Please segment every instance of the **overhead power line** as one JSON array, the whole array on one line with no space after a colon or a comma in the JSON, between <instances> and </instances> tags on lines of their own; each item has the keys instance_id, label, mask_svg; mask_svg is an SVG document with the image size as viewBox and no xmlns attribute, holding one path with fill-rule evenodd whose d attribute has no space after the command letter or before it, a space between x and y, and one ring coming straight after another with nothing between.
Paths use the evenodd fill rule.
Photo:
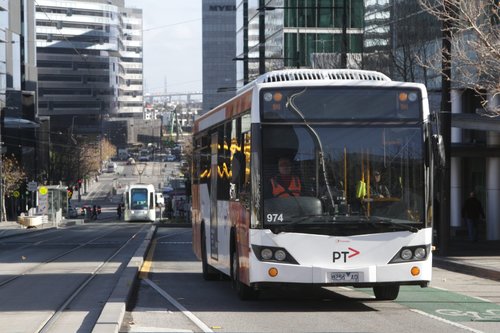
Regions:
<instances>
[{"instance_id":1,"label":"overhead power line","mask_svg":"<svg viewBox=\"0 0 500 333\"><path fill-rule=\"evenodd\" d=\"M143 32L145 32L153 30L161 29L166 28L183 24L199 21L202 19L200 18L198 18L196 19L184 21L179 22L166 25L165 25L143 29Z\"/></svg>"}]
</instances>

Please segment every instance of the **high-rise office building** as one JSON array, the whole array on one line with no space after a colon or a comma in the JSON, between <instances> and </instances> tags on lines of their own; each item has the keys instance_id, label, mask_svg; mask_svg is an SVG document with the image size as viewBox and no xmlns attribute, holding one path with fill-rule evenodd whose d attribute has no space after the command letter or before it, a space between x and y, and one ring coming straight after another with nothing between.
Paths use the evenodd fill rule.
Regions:
<instances>
[{"instance_id":1,"label":"high-rise office building","mask_svg":"<svg viewBox=\"0 0 500 333\"><path fill-rule=\"evenodd\" d=\"M42 149L40 141L44 140L46 132L45 122L38 117L36 105L37 76L36 69L35 27L35 9L34 0L9 1L0 0L0 154L15 159L26 176L26 179L38 181L44 179L44 172L48 165L48 151ZM24 191L20 191L15 203L21 206L26 205L29 199ZM15 214L14 206L9 200L6 209L9 217ZM2 192L4 184L0 184L0 197L11 194ZM0 159L0 175L4 173L3 166Z\"/></svg>"},{"instance_id":2,"label":"high-rise office building","mask_svg":"<svg viewBox=\"0 0 500 333\"><path fill-rule=\"evenodd\" d=\"M142 32L143 28L142 13L142 9L128 8L122 8L121 13L123 24L123 49L121 52L121 63L124 73L119 78L119 88L120 92L119 101L118 116L123 117L143 117L143 59L142 55L143 41L143 36Z\"/></svg>"},{"instance_id":3,"label":"high-rise office building","mask_svg":"<svg viewBox=\"0 0 500 333\"><path fill-rule=\"evenodd\" d=\"M236 83L236 64L233 59L236 53L235 49L236 41L235 34L236 28L236 9L234 0L202 0L202 12L203 74L203 114L235 95Z\"/></svg>"},{"instance_id":4,"label":"high-rise office building","mask_svg":"<svg viewBox=\"0 0 500 333\"><path fill-rule=\"evenodd\" d=\"M101 133L103 120L123 113L128 115L142 112L142 12L138 10L129 10L124 8L124 0L75 0L69 1L47 0L37 0L36 5L37 57L39 88L39 113L50 117L53 128L69 128L72 133L78 132Z\"/></svg>"}]
</instances>

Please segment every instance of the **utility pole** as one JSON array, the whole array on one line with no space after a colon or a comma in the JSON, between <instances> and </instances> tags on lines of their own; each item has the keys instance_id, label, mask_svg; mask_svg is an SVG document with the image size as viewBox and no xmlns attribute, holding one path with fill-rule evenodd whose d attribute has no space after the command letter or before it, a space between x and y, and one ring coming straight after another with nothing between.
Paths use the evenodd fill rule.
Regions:
<instances>
[{"instance_id":1,"label":"utility pole","mask_svg":"<svg viewBox=\"0 0 500 333\"><path fill-rule=\"evenodd\" d=\"M265 0L259 0L259 8L262 8L259 12L259 73L260 75L265 73L266 72L265 65L265 40L266 42L265 33Z\"/></svg>"},{"instance_id":2,"label":"utility pole","mask_svg":"<svg viewBox=\"0 0 500 333\"><path fill-rule=\"evenodd\" d=\"M347 0L343 0L342 25L342 35L341 56L341 68L346 70L347 66L347 51L348 47L347 34Z\"/></svg>"},{"instance_id":3,"label":"utility pole","mask_svg":"<svg viewBox=\"0 0 500 333\"><path fill-rule=\"evenodd\" d=\"M440 130L443 140L445 155L445 164L441 176L441 192L439 233L440 237L438 245L440 255L446 255L448 251L450 234L450 189L451 183L450 166L451 156L450 152L451 148L451 57L452 23L451 17L453 10L450 6L450 1L444 1L444 10L446 14L446 18L442 22L442 71L441 82L442 80L440 123Z\"/></svg>"}]
</instances>

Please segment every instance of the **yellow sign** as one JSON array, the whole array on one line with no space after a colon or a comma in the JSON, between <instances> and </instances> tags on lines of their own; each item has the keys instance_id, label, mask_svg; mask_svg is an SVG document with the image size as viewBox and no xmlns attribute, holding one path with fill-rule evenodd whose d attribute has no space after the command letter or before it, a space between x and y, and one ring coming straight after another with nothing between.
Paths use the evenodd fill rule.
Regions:
<instances>
[{"instance_id":1,"label":"yellow sign","mask_svg":"<svg viewBox=\"0 0 500 333\"><path fill-rule=\"evenodd\" d=\"M20 192L18 191L14 191L13 194L14 197L17 198L20 196Z\"/></svg>"},{"instance_id":2,"label":"yellow sign","mask_svg":"<svg viewBox=\"0 0 500 333\"><path fill-rule=\"evenodd\" d=\"M47 187L43 186L39 188L39 192L41 195L45 195L49 192L48 191Z\"/></svg>"}]
</instances>

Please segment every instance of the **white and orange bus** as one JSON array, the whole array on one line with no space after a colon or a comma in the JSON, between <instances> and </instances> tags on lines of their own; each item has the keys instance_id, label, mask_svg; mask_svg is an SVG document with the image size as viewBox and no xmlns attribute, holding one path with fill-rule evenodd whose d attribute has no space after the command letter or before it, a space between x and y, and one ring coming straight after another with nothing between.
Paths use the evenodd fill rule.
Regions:
<instances>
[{"instance_id":1,"label":"white and orange bus","mask_svg":"<svg viewBox=\"0 0 500 333\"><path fill-rule=\"evenodd\" d=\"M222 274L230 276L241 299L253 298L267 288L285 284L331 286L372 287L377 299L390 300L398 296L400 285L418 285L424 287L430 282L432 267L433 151L427 91L422 84L396 82L377 72L354 70L304 70L296 69L266 73L241 89L237 96L195 120L192 189L193 250L203 265L203 278L210 280ZM278 171L276 165L281 156L291 159L293 172L300 180L300 194L273 197L268 184ZM385 189L383 196L375 188L382 183Z\"/></svg>"}]
</instances>

